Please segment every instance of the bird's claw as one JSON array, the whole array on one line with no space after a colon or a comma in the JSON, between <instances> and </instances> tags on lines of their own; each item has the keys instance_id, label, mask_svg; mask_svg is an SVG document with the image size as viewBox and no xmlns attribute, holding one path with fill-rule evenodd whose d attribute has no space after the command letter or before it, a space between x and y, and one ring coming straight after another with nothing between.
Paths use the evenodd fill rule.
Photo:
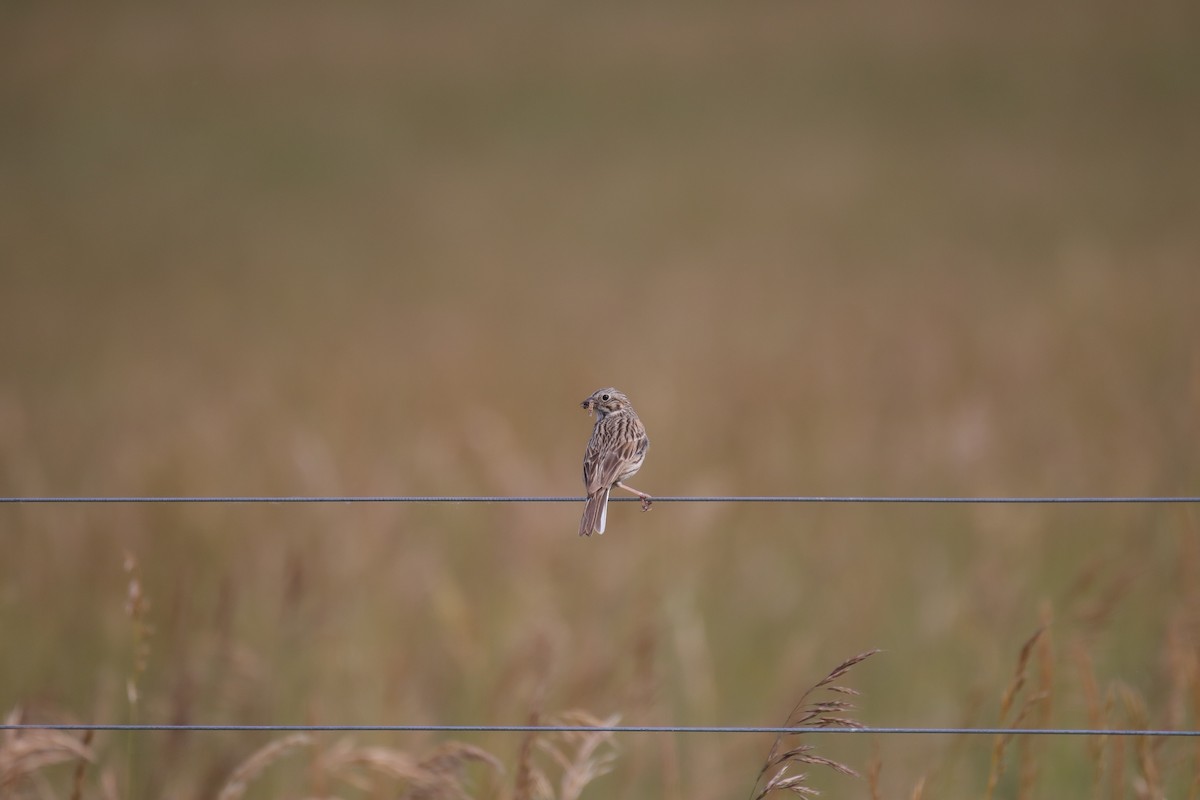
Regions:
<instances>
[{"instance_id":1,"label":"bird's claw","mask_svg":"<svg viewBox=\"0 0 1200 800\"><path fill-rule=\"evenodd\" d=\"M641 496L641 510L644 512L651 510L653 503L653 499L648 496Z\"/></svg>"}]
</instances>

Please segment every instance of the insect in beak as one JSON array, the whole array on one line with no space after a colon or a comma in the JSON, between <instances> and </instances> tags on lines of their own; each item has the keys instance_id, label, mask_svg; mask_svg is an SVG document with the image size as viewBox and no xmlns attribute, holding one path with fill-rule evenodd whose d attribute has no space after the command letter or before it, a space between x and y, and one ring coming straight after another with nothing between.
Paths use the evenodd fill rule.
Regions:
<instances>
[{"instance_id":1,"label":"insect in beak","mask_svg":"<svg viewBox=\"0 0 1200 800\"><path fill-rule=\"evenodd\" d=\"M581 408L588 411L589 417L593 416L593 406L591 398L588 398L581 403Z\"/></svg>"}]
</instances>

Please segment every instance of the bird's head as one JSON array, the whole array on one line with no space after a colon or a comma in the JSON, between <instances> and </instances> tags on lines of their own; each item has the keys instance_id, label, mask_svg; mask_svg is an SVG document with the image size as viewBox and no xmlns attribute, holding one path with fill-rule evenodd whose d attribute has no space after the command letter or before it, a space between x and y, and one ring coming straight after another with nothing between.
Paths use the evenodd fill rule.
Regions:
<instances>
[{"instance_id":1,"label":"bird's head","mask_svg":"<svg viewBox=\"0 0 1200 800\"><path fill-rule=\"evenodd\" d=\"M581 403L581 407L590 413L594 412L600 419L609 414L632 408L631 403L625 394L614 388L610 387L597 390Z\"/></svg>"}]
</instances>

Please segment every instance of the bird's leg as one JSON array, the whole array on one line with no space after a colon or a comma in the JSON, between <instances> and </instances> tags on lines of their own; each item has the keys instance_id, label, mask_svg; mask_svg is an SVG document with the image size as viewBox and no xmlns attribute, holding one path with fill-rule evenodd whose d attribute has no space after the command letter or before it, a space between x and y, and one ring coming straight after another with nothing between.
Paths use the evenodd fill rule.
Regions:
<instances>
[{"instance_id":1,"label":"bird's leg","mask_svg":"<svg viewBox=\"0 0 1200 800\"><path fill-rule=\"evenodd\" d=\"M615 485L636 495L641 499L641 506L643 512L650 510L654 499L649 495L625 484L619 481Z\"/></svg>"}]
</instances>

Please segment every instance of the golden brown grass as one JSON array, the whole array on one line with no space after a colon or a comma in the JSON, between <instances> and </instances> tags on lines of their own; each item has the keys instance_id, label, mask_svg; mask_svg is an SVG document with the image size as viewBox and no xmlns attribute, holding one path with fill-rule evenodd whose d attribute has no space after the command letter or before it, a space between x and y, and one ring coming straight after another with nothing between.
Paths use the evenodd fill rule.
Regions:
<instances>
[{"instance_id":1,"label":"golden brown grass","mask_svg":"<svg viewBox=\"0 0 1200 800\"><path fill-rule=\"evenodd\" d=\"M611 771L618 751L615 735L604 731L583 731L579 732L538 733L525 739L533 746L522 745L517 769L521 776L516 797L528 796L534 800L578 800L587 785ZM619 723L619 714L602 719L583 711L575 710L545 720L545 724L552 726L578 726L609 727ZM543 764L539 764L534 752L543 754Z\"/></svg>"},{"instance_id":2,"label":"golden brown grass","mask_svg":"<svg viewBox=\"0 0 1200 800\"><path fill-rule=\"evenodd\" d=\"M1035 648L1042 639L1046 629L1042 628L1035 632L1021 648L1013 676L1001 697L999 714L1000 726L1022 727L1027 723L1036 708L1042 707L1049 702L1050 696L1045 690L1021 695L1027 680L1027 669ZM1000 777L1003 771L1005 754L1012 737L1007 734L1001 734L995 738L992 750L991 763L985 796L990 800L993 796ZM1016 700L1020 697L1021 701L1019 707Z\"/></svg>"},{"instance_id":3,"label":"golden brown grass","mask_svg":"<svg viewBox=\"0 0 1200 800\"><path fill-rule=\"evenodd\" d=\"M793 772L796 767L822 766L844 775L859 777L857 772L843 764L816 754L812 744L791 745L801 734L780 733L776 736L752 787L750 795L752 800L761 800L775 792L788 792L804 796L815 796L821 793L807 784L807 774ZM857 655L844 661L803 693L781 727L796 728L846 727L861 728L862 724L847 716L855 705L839 697L858 695L857 691L837 682L858 664L880 651L874 650ZM838 695L837 699L821 699L822 694ZM877 792L877 782L873 778L870 782L873 792Z\"/></svg>"},{"instance_id":4,"label":"golden brown grass","mask_svg":"<svg viewBox=\"0 0 1200 800\"><path fill-rule=\"evenodd\" d=\"M238 765L225 782L217 796L218 800L241 800L251 782L257 778L271 765L293 751L311 746L313 742L312 737L302 734L293 734L271 742L260 748Z\"/></svg>"},{"instance_id":5,"label":"golden brown grass","mask_svg":"<svg viewBox=\"0 0 1200 800\"><path fill-rule=\"evenodd\" d=\"M469 5L290 6L13 4L0 19L0 176L0 494L569 494L579 491L579 460L588 429L577 401L599 385L617 384L633 396L654 440L642 487L657 494L1195 494L1200 483L1200 196L1197 4L1153 0L1135 15L1111 0L997 9L932 0L894 12L863 3L694 8L521 5L501 13ZM569 535L577 506L0 506L0 708L24 707L26 719L200 723L515 722L573 707L647 724L759 724L793 701L797 675L821 675L828 655L887 649L887 667L857 673L873 723L903 725L991 724L1029 632L1043 628L1004 718L1033 724L1197 727L1200 558L1195 510L1158 506L985 507L662 504L647 516L624 502L612 507L614 536L583 546ZM1197 794L1196 743L1119 739L1006 741L994 765L991 739L813 737L824 758L868 768L862 794L948 798L995 797L1127 796L1154 785L1170 798ZM80 795L212 798L264 740L250 734L96 735ZM741 795L763 756L754 737L619 737L622 757L583 794L711 800ZM324 741L290 751L247 785L246 800L304 788ZM514 765L552 757L516 736L480 734L465 741ZM473 787L532 794L532 777L468 762ZM352 748L386 748L417 762L437 743L415 736L365 737ZM80 760L40 768L38 793L71 796ZM401 791L401 781L360 763L355 780ZM141 622L120 607L136 574ZM329 784L352 800L372 790Z\"/></svg>"},{"instance_id":6,"label":"golden brown grass","mask_svg":"<svg viewBox=\"0 0 1200 800\"><path fill-rule=\"evenodd\" d=\"M52 765L75 762L82 764L95 760L95 756L87 742L65 732L50 730L6 730L0 737L0 797L20 797L26 784L35 783L44 769ZM20 709L13 709L5 719L5 723L11 725L24 722ZM80 772L76 771L75 782L78 786Z\"/></svg>"},{"instance_id":7,"label":"golden brown grass","mask_svg":"<svg viewBox=\"0 0 1200 800\"><path fill-rule=\"evenodd\" d=\"M297 752L309 751L309 795L316 797L343 796L347 791L375 796L384 791L403 800L462 800L492 795L473 792L464 767L470 763L483 763L496 773L504 772L500 761L489 753L473 745L452 741L444 743L420 758L390 747L357 745L351 739L343 739L326 748L321 748L313 735L294 734L267 743L236 767L226 780L217 796L219 800L240 800L251 786L267 769L287 756Z\"/></svg>"}]
</instances>

